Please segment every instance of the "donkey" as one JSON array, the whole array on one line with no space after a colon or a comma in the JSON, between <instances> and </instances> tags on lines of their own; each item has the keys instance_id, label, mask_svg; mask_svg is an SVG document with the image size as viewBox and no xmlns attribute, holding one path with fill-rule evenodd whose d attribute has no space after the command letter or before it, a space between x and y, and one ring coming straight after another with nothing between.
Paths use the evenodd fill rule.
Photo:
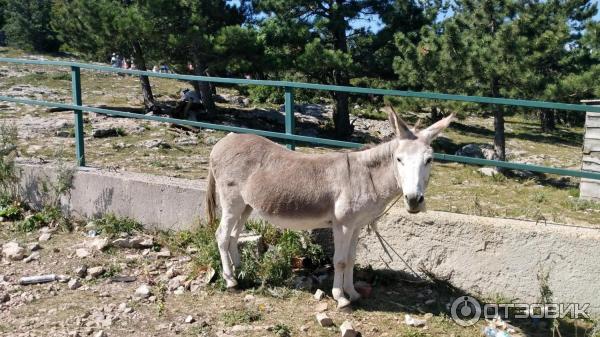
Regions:
<instances>
[{"instance_id":1,"label":"donkey","mask_svg":"<svg viewBox=\"0 0 600 337\"><path fill-rule=\"evenodd\" d=\"M430 143L452 122L453 114L422 130L412 129L392 111L387 113L395 134L393 139L373 147L352 152L334 152L323 154L308 154L295 152L262 137L248 134L228 134L215 145L210 154L206 203L209 224L215 222L216 196L221 208L221 218L216 234L226 285L230 289L237 285L233 272L241 261L237 245L238 237L248 217L253 210L263 219L281 228L304 230L332 227L334 240L334 278L332 294L340 309L361 298L360 294L354 289L353 276L356 248L360 230L374 221L394 198L404 195L404 204L408 212L417 213L425 209L424 193L430 176L433 152Z\"/></svg>"}]
</instances>

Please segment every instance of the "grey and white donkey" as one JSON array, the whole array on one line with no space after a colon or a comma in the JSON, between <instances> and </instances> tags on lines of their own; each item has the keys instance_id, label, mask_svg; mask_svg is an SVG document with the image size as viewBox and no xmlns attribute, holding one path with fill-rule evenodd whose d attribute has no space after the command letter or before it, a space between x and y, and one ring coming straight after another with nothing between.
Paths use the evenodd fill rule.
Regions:
<instances>
[{"instance_id":1,"label":"grey and white donkey","mask_svg":"<svg viewBox=\"0 0 600 337\"><path fill-rule=\"evenodd\" d=\"M422 130L412 129L391 110L389 119L396 136L392 140L373 147L352 152L335 152L323 154L310 154L295 152L259 136L242 134L229 134L218 142L211 151L206 202L209 223L215 222L216 200L218 196L221 212L221 219L216 234L223 270L223 274L227 287L236 287L234 269L241 262L237 246L238 237L252 209L262 218L279 227L300 230L332 227L334 239L334 278L332 294L340 309L361 298L353 283L353 272L357 242L360 230L383 212L387 204L403 193L406 209L413 214L425 209L424 195L430 174L433 152L430 144L451 122L454 116L449 116Z\"/></svg>"}]
</instances>

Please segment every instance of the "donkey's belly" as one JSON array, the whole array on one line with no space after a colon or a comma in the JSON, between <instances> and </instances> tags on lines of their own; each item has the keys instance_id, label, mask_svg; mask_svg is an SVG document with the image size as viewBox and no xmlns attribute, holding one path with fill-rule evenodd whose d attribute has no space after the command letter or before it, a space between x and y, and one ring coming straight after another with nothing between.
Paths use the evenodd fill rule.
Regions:
<instances>
[{"instance_id":1,"label":"donkey's belly","mask_svg":"<svg viewBox=\"0 0 600 337\"><path fill-rule=\"evenodd\" d=\"M331 218L327 216L311 218L312 217L302 217L298 216L290 217L275 215L268 214L261 212L257 212L258 216L279 228L299 230L308 230L320 228L332 228L332 223Z\"/></svg>"}]
</instances>

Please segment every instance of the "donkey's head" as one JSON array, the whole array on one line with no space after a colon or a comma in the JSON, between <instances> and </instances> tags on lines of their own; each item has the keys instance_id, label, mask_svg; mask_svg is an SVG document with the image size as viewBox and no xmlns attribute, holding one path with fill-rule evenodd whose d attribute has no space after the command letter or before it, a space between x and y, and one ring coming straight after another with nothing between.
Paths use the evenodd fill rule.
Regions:
<instances>
[{"instance_id":1,"label":"donkey's head","mask_svg":"<svg viewBox=\"0 0 600 337\"><path fill-rule=\"evenodd\" d=\"M390 106L389 119L398 141L393 154L395 176L399 187L404 195L404 203L409 213L417 213L425 209L425 198L424 194L428 183L433 159L433 151L430 144L451 122L455 115L453 114L422 130L418 130L417 127L411 128L400 118Z\"/></svg>"}]
</instances>

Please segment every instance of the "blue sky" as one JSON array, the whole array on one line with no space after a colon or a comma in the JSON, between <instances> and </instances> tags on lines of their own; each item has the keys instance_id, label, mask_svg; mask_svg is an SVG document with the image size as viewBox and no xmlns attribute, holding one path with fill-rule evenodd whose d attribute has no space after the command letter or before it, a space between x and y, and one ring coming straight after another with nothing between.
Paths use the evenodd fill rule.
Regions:
<instances>
[{"instance_id":1,"label":"blue sky","mask_svg":"<svg viewBox=\"0 0 600 337\"><path fill-rule=\"evenodd\" d=\"M370 16L365 16L358 19L354 20L350 23L352 27L356 29L361 28L366 28L374 32L379 31L383 25L378 15L368 15ZM226 0L231 4L239 6L241 0ZM594 17L595 21L600 21L600 11ZM600 8L600 0L594 0L598 7Z\"/></svg>"}]
</instances>

